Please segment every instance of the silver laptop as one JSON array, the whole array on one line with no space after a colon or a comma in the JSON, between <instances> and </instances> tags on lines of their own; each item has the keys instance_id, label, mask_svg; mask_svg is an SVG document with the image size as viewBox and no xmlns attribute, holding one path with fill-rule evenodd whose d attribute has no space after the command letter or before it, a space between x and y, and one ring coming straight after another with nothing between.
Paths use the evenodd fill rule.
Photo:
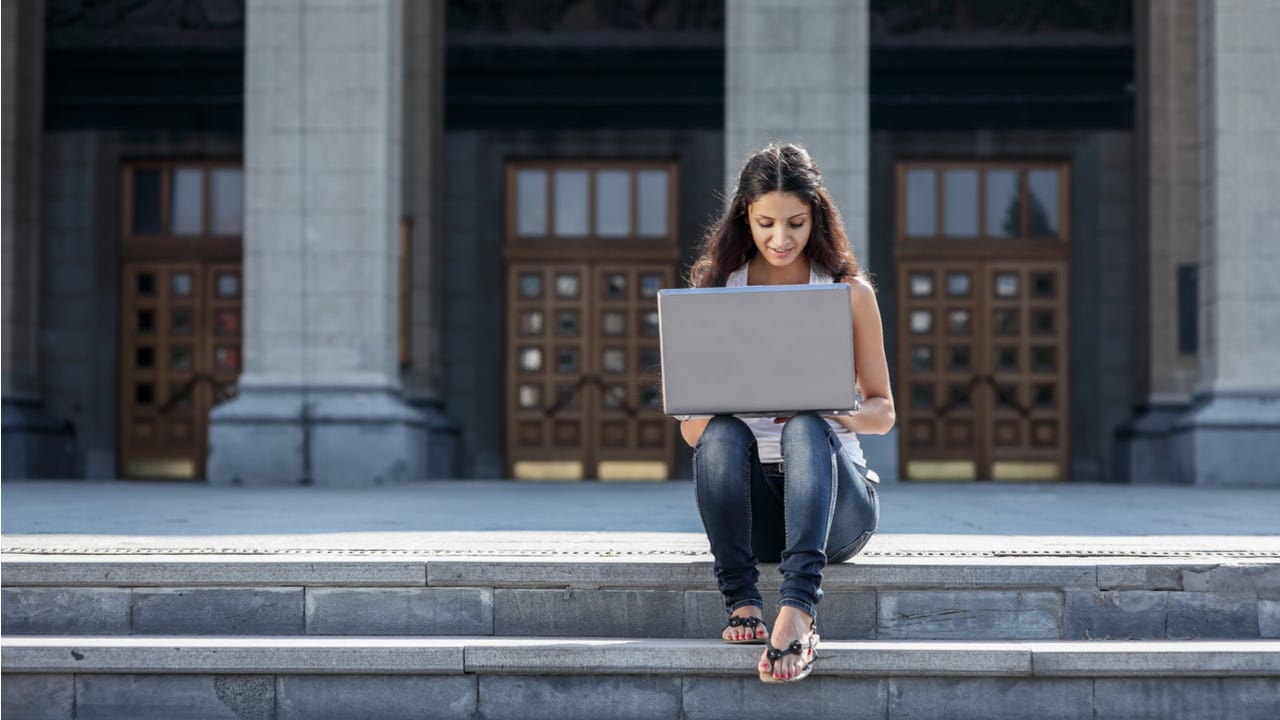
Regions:
<instances>
[{"instance_id":1,"label":"silver laptop","mask_svg":"<svg viewBox=\"0 0 1280 720\"><path fill-rule=\"evenodd\" d=\"M852 329L851 288L843 283L827 284L660 290L658 296L662 388L665 414L680 417L726 414L766 417L813 410L825 415L848 414L857 411Z\"/></svg>"}]
</instances>

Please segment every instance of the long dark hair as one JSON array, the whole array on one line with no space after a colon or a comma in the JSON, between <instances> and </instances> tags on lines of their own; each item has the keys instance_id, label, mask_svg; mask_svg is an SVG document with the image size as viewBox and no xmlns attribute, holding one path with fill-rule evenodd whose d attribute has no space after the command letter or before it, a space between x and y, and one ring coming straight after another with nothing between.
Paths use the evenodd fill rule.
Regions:
<instances>
[{"instance_id":1,"label":"long dark hair","mask_svg":"<svg viewBox=\"0 0 1280 720\"><path fill-rule=\"evenodd\" d=\"M840 214L822 181L821 173L807 151L798 144L772 144L748 157L743 165L732 200L724 214L713 223L704 237L699 259L690 268L690 285L694 287L712 287L724 285L730 274L757 254L748 220L748 208L758 198L772 191L792 193L809 206L812 212L813 224L804 253L812 265L838 280L866 276L852 253Z\"/></svg>"}]
</instances>

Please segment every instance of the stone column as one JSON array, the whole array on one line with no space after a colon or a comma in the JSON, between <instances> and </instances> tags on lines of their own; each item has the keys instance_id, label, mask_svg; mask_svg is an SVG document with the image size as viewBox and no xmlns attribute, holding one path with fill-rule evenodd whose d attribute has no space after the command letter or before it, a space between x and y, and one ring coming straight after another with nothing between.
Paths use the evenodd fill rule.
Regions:
<instances>
[{"instance_id":1,"label":"stone column","mask_svg":"<svg viewBox=\"0 0 1280 720\"><path fill-rule=\"evenodd\" d=\"M1280 486L1280 254L1280 205L1275 200L1280 181L1280 43L1280 5L1250 0L1218 0L1199 4L1200 196L1200 250L1201 372L1193 409L1174 426L1175 472L1180 480L1207 485L1232 484Z\"/></svg>"},{"instance_id":2,"label":"stone column","mask_svg":"<svg viewBox=\"0 0 1280 720\"><path fill-rule=\"evenodd\" d=\"M403 401L398 368L398 260L401 211L403 0L356 3L250 0L247 10L245 115L246 181L244 369L237 398L212 413L207 477L211 483L373 484L425 477L425 418Z\"/></svg>"},{"instance_id":3,"label":"stone column","mask_svg":"<svg viewBox=\"0 0 1280 720\"><path fill-rule=\"evenodd\" d=\"M3 124L0 157L3 167L2 193L3 295L3 464L3 478L65 476L71 474L69 437L61 425L43 411L38 356L39 291L41 231L41 158L43 129L44 1L3 0Z\"/></svg>"},{"instance_id":4,"label":"stone column","mask_svg":"<svg viewBox=\"0 0 1280 720\"><path fill-rule=\"evenodd\" d=\"M1136 379L1139 402L1135 418L1120 431L1119 476L1135 483L1165 483L1173 481L1170 440L1171 427L1189 410L1199 367L1193 305L1183 308L1180 304L1195 302L1184 285L1195 277L1199 262L1199 159L1197 15L1197 0L1142 0L1135 6L1137 66L1137 162L1136 175L1138 271L1137 285L1139 328L1135 342Z\"/></svg>"},{"instance_id":5,"label":"stone column","mask_svg":"<svg viewBox=\"0 0 1280 720\"><path fill-rule=\"evenodd\" d=\"M726 194L731 193L745 157L772 140L797 142L805 146L818 164L828 188L842 213L856 257L863 263L868 259L867 225L868 79L868 0L802 0L781 4L767 0L728 0L726 10L726 106L725 129Z\"/></svg>"},{"instance_id":6,"label":"stone column","mask_svg":"<svg viewBox=\"0 0 1280 720\"><path fill-rule=\"evenodd\" d=\"M782 4L768 0L730 0L726 3L725 196L731 196L744 158L771 141L796 142L806 147L822 171L826 185L841 212L855 257L874 274L890 272L889 258L872 258L869 254L867 201L869 136L868 93L869 46L868 0L800 0ZM862 439L869 461L885 480L897 478L897 430L885 436L868 436ZM892 317L885 306L888 300L881 297L882 315Z\"/></svg>"},{"instance_id":7,"label":"stone column","mask_svg":"<svg viewBox=\"0 0 1280 720\"><path fill-rule=\"evenodd\" d=\"M404 11L404 104L403 214L411 233L410 262L409 356L407 367L402 368L406 400L426 416L428 425L428 476L435 478L456 477L456 447L459 427L445 412L441 389L443 365L440 351L443 292L441 239L443 225L441 212L444 147L443 142L444 99L443 93L445 32L444 3L407 2Z\"/></svg>"}]
</instances>

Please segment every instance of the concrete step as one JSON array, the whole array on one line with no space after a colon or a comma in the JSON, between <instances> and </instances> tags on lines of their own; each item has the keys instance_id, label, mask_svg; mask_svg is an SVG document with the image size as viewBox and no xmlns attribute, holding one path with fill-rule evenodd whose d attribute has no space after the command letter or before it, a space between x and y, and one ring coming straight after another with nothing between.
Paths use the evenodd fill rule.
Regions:
<instances>
[{"instance_id":1,"label":"concrete step","mask_svg":"<svg viewBox=\"0 0 1280 720\"><path fill-rule=\"evenodd\" d=\"M419 717L550 718L708 717L774 718L785 712L812 717L1262 718L1280 717L1280 641L1061 641L1025 642L823 641L813 677L795 686L769 686L758 682L753 668L760 646L730 646L711 640L580 638L170 637L7 637L1 651L4 717L257 718Z\"/></svg>"},{"instance_id":2,"label":"concrete step","mask_svg":"<svg viewBox=\"0 0 1280 720\"><path fill-rule=\"evenodd\" d=\"M239 635L510 636L704 638L719 636L725 618L709 562L678 557L488 558L409 556L337 557L330 555L48 555L5 553L2 569L4 634L42 635ZM1183 558L1083 557L900 556L863 558L827 568L819 619L829 636L845 639L983 640L1280 638L1280 559L1273 554ZM764 565L760 576L767 607L774 605L779 577L774 566Z\"/></svg>"}]
</instances>

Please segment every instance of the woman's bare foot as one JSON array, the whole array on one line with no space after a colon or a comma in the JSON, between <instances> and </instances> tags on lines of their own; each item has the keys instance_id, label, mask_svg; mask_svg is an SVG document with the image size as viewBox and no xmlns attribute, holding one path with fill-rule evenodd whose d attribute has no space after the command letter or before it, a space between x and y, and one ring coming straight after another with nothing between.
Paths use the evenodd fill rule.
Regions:
<instances>
[{"instance_id":1,"label":"woman's bare foot","mask_svg":"<svg viewBox=\"0 0 1280 720\"><path fill-rule=\"evenodd\" d=\"M753 629L744 625L736 626L727 626L722 634L722 639L728 642L738 642L750 640L767 640L768 634L763 622ZM745 618L752 617L763 620L761 610L753 606L744 606L733 611L731 616Z\"/></svg>"},{"instance_id":2,"label":"woman's bare foot","mask_svg":"<svg viewBox=\"0 0 1280 720\"><path fill-rule=\"evenodd\" d=\"M767 645L783 650L787 649L793 641L800 640L810 631L813 619L809 614L791 606L782 606L774 623L773 637ZM774 680L786 680L796 676L811 658L807 659L795 654L789 653L771 664L766 650L758 664L759 673L766 674L772 672Z\"/></svg>"}]
</instances>

